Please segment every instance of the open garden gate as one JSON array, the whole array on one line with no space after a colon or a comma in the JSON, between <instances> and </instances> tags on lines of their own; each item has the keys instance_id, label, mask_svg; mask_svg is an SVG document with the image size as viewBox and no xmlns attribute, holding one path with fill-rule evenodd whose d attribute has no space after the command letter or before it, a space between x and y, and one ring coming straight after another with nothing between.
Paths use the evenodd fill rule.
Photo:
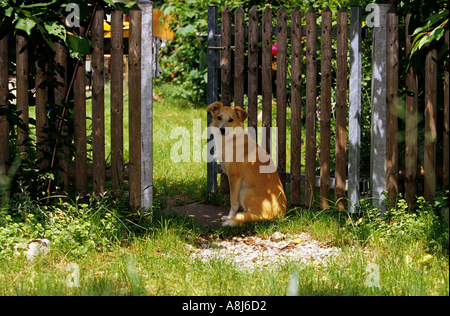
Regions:
<instances>
[{"instance_id":1,"label":"open garden gate","mask_svg":"<svg viewBox=\"0 0 450 316\"><path fill-rule=\"evenodd\" d=\"M208 104L219 100L219 69L221 76L221 100L224 105L231 105L231 53L234 49L234 104L243 107L244 93L244 66L245 36L248 36L248 98L249 126L257 128L257 107L258 71L262 72L262 127L267 130L271 127L272 85L272 36L277 36L277 125L278 129L277 150L277 168L283 183L290 182L290 200L292 205L299 205L301 201L301 185L305 186L304 204L308 206L314 204L314 189L317 185L321 187L321 206L327 207L331 188L335 188L335 199L343 209L345 192L348 189L348 209L354 213L359 201L359 153L360 143L361 71L362 7L351 7L350 28L347 24L347 10L341 9L338 14L338 26L333 28L331 10L327 8L322 12L322 27L316 27L316 13L311 7L306 13L306 26L301 26L301 12L297 6L291 13L291 26L287 27L287 12L282 6L277 13L277 26L272 26L272 10L267 6L262 13L262 26L258 25L258 13L255 6L249 12L249 25L244 25L244 12L242 8L238 8L235 13L235 25L231 25L231 13L227 7L222 13L222 26L218 25L218 7L208 7ZM330 139L331 89L331 37L337 37L337 103L336 110L337 124L336 171L335 178L331 178L329 173L330 165L329 145ZM322 39L322 76L321 87L322 123L322 153L327 151L329 155L322 155L321 176L315 176L316 145L315 141L316 125L315 121L317 76L316 61L316 42L319 35ZM287 37L292 37L291 63L292 67L291 98L291 173L286 173L286 75ZM301 174L301 92L302 54L301 39L306 36L306 175ZM349 119L348 180L346 180L347 164L346 160L347 64L347 38L350 38L350 70L349 99L350 115ZM216 191L218 166L214 161L207 166L208 191ZM262 37L262 70L258 67L258 40ZM270 136L266 136L263 148L269 148ZM234 47L230 44L234 35Z\"/></svg>"},{"instance_id":2,"label":"open garden gate","mask_svg":"<svg viewBox=\"0 0 450 316\"><path fill-rule=\"evenodd\" d=\"M220 101L225 105L231 105L231 88L234 84L234 105L243 106L245 81L245 50L248 50L248 125L257 130L258 102L258 76L261 71L263 147L270 151L270 133L272 110L272 36L276 36L277 50L276 106L277 118L277 168L282 181L290 182L290 201L293 206L301 204L301 184L305 189L303 204L309 206L313 204L315 187L320 187L321 206L327 209L331 187L335 190L334 199L340 209L344 208L344 198L348 201L347 207L350 212L358 212L359 193L366 184L360 181L359 168L360 164L361 70L362 7L350 7L350 26L347 25L347 9L341 8L337 14L337 27L332 27L332 12L327 8L322 11L322 26L316 26L316 11L311 7L306 13L306 26L301 26L301 12L297 6L291 13L291 26L287 27L287 11L282 7L277 11L277 26L272 26L272 10L267 6L262 13L262 25L258 24L258 11L255 6L248 11L249 25L244 25L245 12L239 7L234 14L234 25L231 24L231 13L227 6L222 12L222 26L218 25L218 8L211 5L208 9L208 105L219 100L219 83L221 92ZM441 177L443 190L449 187L449 103L448 99L449 77L447 72L444 79L444 96L443 167L436 166L437 68L436 64L437 50L430 43L426 60L425 85L425 134L423 167L418 164L418 78L410 67L405 83L414 94L406 96L405 169L400 171L398 164L398 121L399 41L398 16L390 4L370 4L365 9L372 12L367 25L372 27L372 68L370 189L373 205L385 212L383 191L387 191L391 200L397 196L399 177L405 178L405 197L409 205L413 207L419 179L424 178L424 196L427 201L433 201L436 193L437 178ZM331 64L331 37L337 37L336 54L336 123L335 178L330 177L330 154ZM291 172L286 173L286 79L287 37L291 39ZM320 176L315 176L316 143L317 67L316 43L319 35L321 39L320 125L321 141ZM301 173L301 126L302 89L306 89L306 128L305 175ZM207 168L207 186L209 191L216 191L219 168L216 162L209 162ZM306 61L306 84L301 83L303 49L301 45L301 37L306 37L305 55ZM406 54L411 51L412 35L406 26ZM262 69L259 68L258 45L260 37L262 41ZM348 145L348 161L346 161L347 141L346 128L348 123L349 134ZM404 21L408 25L411 14L407 14ZM449 41L448 29L445 36L445 46ZM347 61L347 46L351 49ZM244 44L248 35L248 46ZM208 125L211 118L208 114Z\"/></svg>"}]
</instances>

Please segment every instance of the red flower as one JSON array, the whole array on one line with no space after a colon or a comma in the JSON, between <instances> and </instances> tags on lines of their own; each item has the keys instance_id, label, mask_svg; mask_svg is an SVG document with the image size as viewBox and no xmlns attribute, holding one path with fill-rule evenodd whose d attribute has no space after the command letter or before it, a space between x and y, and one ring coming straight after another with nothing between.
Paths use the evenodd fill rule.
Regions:
<instances>
[{"instance_id":1,"label":"red flower","mask_svg":"<svg viewBox=\"0 0 450 316\"><path fill-rule=\"evenodd\" d=\"M272 55L277 56L277 44L276 41L272 47Z\"/></svg>"}]
</instances>

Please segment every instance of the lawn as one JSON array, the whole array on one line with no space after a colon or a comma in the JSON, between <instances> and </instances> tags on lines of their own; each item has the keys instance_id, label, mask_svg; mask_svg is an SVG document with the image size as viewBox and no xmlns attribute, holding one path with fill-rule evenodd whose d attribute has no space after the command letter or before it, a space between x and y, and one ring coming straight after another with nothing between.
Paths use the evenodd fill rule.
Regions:
<instances>
[{"instance_id":1,"label":"lawn","mask_svg":"<svg viewBox=\"0 0 450 316\"><path fill-rule=\"evenodd\" d=\"M131 213L125 200L117 200L108 195L91 199L87 205L76 199L47 207L40 206L24 194L8 207L0 207L0 295L286 295L293 277L298 279L297 295L449 295L448 226L443 226L433 207L425 205L415 214L406 213L400 203L392 214L392 220L379 220L365 203L360 216L352 217L346 213L329 210L291 208L284 219L273 222L247 224L242 227L214 229L202 226L188 218L171 214L164 210L167 199L177 197L208 203L228 204L229 197L218 194L209 194L206 189L206 162L193 162L192 151L190 162L172 162L170 149L180 138L170 139L173 127L186 127L192 136L193 119L201 118L201 130L206 127L205 104L193 104L171 98L172 85L155 86L155 93L162 93L163 102L154 101L154 162L155 204L151 214ZM326 263L302 265L292 260L283 265L241 269L231 260L217 258L204 262L192 256L187 244L199 247L205 239L211 246L224 239L244 235L270 236L276 232L293 233L306 232L327 245L342 248L342 255L330 257ZM13 244L32 238L48 238L55 242L50 254L39 256L32 262L28 262L24 255L14 254ZM23 214L34 214L26 223L22 218ZM380 286L373 286L375 274Z\"/></svg>"}]
</instances>

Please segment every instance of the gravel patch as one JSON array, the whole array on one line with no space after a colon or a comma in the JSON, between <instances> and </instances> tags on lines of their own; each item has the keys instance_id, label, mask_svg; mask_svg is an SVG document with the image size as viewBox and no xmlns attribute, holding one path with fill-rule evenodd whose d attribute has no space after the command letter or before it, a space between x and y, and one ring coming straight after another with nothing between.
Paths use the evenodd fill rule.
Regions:
<instances>
[{"instance_id":1,"label":"gravel patch","mask_svg":"<svg viewBox=\"0 0 450 316\"><path fill-rule=\"evenodd\" d=\"M278 266L290 262L295 262L303 265L307 265L313 263L326 265L325 259L333 255L338 255L342 250L336 247L328 247L324 244L314 239L307 233L293 234L277 232L267 238L256 236L250 236L234 237L230 239L218 240L211 242L206 241L200 243L198 247L189 244L185 245L192 251L191 257L199 258L204 262L214 258L221 258L230 260L236 264L239 268L248 268L272 266Z\"/></svg>"}]
</instances>

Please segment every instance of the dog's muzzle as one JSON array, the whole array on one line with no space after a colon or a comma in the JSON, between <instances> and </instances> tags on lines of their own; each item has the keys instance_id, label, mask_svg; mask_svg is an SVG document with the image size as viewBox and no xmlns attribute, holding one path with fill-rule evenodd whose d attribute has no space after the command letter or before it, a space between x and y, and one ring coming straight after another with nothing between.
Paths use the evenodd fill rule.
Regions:
<instances>
[{"instance_id":1,"label":"dog's muzzle","mask_svg":"<svg viewBox=\"0 0 450 316\"><path fill-rule=\"evenodd\" d=\"M225 127L225 123L221 123L223 124L220 124L219 129L222 135L225 135L226 130Z\"/></svg>"}]
</instances>

